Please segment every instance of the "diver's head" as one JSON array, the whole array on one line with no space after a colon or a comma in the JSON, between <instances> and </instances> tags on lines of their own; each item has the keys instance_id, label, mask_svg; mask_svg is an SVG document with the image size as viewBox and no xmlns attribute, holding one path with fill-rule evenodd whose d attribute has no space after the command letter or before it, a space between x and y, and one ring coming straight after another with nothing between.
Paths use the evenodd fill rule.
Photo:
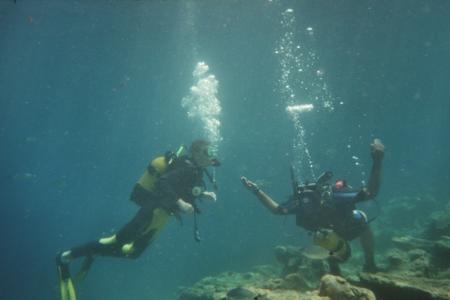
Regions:
<instances>
[{"instance_id":1,"label":"diver's head","mask_svg":"<svg viewBox=\"0 0 450 300\"><path fill-rule=\"evenodd\" d=\"M210 142L202 139L194 141L189 148L190 156L197 165L202 168L205 168L209 166L219 166L220 164L216 156L216 149L211 146Z\"/></svg>"},{"instance_id":2,"label":"diver's head","mask_svg":"<svg viewBox=\"0 0 450 300\"><path fill-rule=\"evenodd\" d=\"M335 182L335 186L333 186L337 189L342 189L348 187L347 183L346 181L341 179L337 179Z\"/></svg>"}]
</instances>

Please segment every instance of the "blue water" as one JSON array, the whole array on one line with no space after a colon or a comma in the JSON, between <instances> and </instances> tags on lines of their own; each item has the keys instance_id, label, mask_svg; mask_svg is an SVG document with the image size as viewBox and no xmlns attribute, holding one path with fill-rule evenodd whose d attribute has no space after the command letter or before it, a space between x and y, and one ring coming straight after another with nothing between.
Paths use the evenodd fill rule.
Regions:
<instances>
[{"instance_id":1,"label":"blue water","mask_svg":"<svg viewBox=\"0 0 450 300\"><path fill-rule=\"evenodd\" d=\"M200 243L194 242L191 217L185 217L182 225L173 220L158 239L138 260L98 259L87 278L77 289L79 299L176 299L177 287L190 285L204 277L226 271L245 271L254 265L274 262L272 251L274 245L303 243L306 237L294 224L294 220L270 216L240 184L239 175L266 181L266 189L280 202L290 194L289 167L293 160L294 127L286 112L280 84L280 58L274 52L287 28L281 27L282 13L291 8L295 17L294 40L316 54L316 62L325 73L324 79L334 110L305 114L302 122L315 173L332 169L336 175L358 185L365 179L370 165L369 142L377 136L387 145L380 202L391 197L426 193L442 198L443 205L448 202L450 105L450 2L445 0L355 1L196 1L42 0L0 0L0 242L0 299L58 299L54 258L57 251L109 234L129 220L138 208L127 200L132 187L152 157L191 141L203 133L180 105L193 83L192 72L197 62L206 61L219 82L218 97L222 105L220 153L223 165L216 174L220 186L217 204L201 203L200 229L204 240ZM314 29L314 38L306 40L305 30L308 26Z\"/></svg>"}]
</instances>

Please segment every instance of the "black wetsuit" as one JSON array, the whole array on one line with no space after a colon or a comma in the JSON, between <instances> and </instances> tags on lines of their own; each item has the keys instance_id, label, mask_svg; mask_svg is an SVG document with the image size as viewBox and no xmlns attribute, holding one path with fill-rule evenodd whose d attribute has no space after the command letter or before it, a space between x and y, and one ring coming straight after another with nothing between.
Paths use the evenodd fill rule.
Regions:
<instances>
[{"instance_id":1,"label":"black wetsuit","mask_svg":"<svg viewBox=\"0 0 450 300\"><path fill-rule=\"evenodd\" d=\"M141 207L133 219L120 229L115 236L115 242L106 244L99 241L94 241L71 249L71 256L75 258L83 256L90 257L97 255L106 256L113 256L133 258L137 258L151 242L158 231L164 226L165 222L161 225L154 225L158 227L148 229L155 220L155 210L163 211L165 216L179 213L176 201L181 198L195 207L195 197L192 192L192 189L197 186L204 187L203 176L203 170L197 166L186 156L179 157L169 166L167 171L161 175L157 183L155 191L151 193L145 191L137 184L134 188L131 194L131 198L136 197L141 197L139 202ZM133 249L132 253L124 253L122 247L129 243L133 243Z\"/></svg>"},{"instance_id":2,"label":"black wetsuit","mask_svg":"<svg viewBox=\"0 0 450 300\"><path fill-rule=\"evenodd\" d=\"M314 192L293 198L280 205L280 214L292 214L296 215L296 221L297 225L309 231L314 232L321 229L331 229L336 232L339 236L346 240L351 240L359 236L363 231L367 229L367 220L355 217L355 199L361 195L361 190L356 190L348 188L343 188L339 189L333 188L330 197L326 200L322 200L314 196Z\"/></svg>"}]
</instances>

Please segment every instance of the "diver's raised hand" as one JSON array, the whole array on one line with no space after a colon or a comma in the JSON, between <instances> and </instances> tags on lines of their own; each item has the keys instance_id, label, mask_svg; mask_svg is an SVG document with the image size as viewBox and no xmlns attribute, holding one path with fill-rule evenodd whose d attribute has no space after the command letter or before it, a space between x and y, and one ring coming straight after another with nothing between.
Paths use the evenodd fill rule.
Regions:
<instances>
[{"instance_id":1,"label":"diver's raised hand","mask_svg":"<svg viewBox=\"0 0 450 300\"><path fill-rule=\"evenodd\" d=\"M374 161L375 160L380 160L383 158L384 154L385 147L379 138L375 138L371 144L370 146L371 150L371 155Z\"/></svg>"},{"instance_id":2,"label":"diver's raised hand","mask_svg":"<svg viewBox=\"0 0 450 300\"><path fill-rule=\"evenodd\" d=\"M212 202L216 202L217 200L217 194L216 196L215 192L205 191L201 194L202 199L208 200Z\"/></svg>"},{"instance_id":3,"label":"diver's raised hand","mask_svg":"<svg viewBox=\"0 0 450 300\"><path fill-rule=\"evenodd\" d=\"M184 213L191 214L194 212L194 208L190 203L186 202L182 199L180 199L182 198L178 199L176 203L180 211Z\"/></svg>"},{"instance_id":4,"label":"diver's raised hand","mask_svg":"<svg viewBox=\"0 0 450 300\"><path fill-rule=\"evenodd\" d=\"M243 176L242 175L241 180L244 186L245 187L250 191L251 191L256 194L257 193L261 190L260 189L257 184L247 179L247 178Z\"/></svg>"}]
</instances>

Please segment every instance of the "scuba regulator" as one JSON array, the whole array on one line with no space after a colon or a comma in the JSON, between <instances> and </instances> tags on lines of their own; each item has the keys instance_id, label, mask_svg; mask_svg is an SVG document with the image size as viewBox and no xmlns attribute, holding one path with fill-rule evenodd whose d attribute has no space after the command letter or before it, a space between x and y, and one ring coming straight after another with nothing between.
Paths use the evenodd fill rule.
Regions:
<instances>
[{"instance_id":1,"label":"scuba regulator","mask_svg":"<svg viewBox=\"0 0 450 300\"><path fill-rule=\"evenodd\" d=\"M322 205L326 202L331 199L332 193L331 184L330 186L329 182L333 175L332 171L327 171L321 174L315 183L310 183L300 184L296 178L294 172L294 168L295 167L291 166L290 171L291 175L291 179L293 191L293 195L296 200L300 202L301 201L307 202L312 201L319 201Z\"/></svg>"}]
</instances>

